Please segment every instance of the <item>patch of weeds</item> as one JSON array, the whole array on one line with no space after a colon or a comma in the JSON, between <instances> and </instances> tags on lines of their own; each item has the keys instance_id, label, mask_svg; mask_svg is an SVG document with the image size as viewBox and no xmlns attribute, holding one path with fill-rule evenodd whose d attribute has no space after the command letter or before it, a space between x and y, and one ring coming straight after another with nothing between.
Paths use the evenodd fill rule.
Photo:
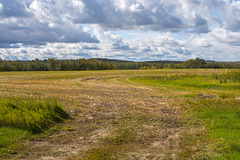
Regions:
<instances>
[{"instance_id":1,"label":"patch of weeds","mask_svg":"<svg viewBox=\"0 0 240 160\"><path fill-rule=\"evenodd\" d=\"M30 133L29 132L14 128L3 127L1 128L0 129L0 159L3 158L9 158L10 155L15 154L17 153L18 149L22 148L22 145L21 140L26 137L30 135Z\"/></svg>"},{"instance_id":2,"label":"patch of weeds","mask_svg":"<svg viewBox=\"0 0 240 160\"><path fill-rule=\"evenodd\" d=\"M227 73L216 75L218 74L214 74L211 76L215 79L219 79L219 82L222 83L228 83L228 80L234 82L240 82L240 71L232 71Z\"/></svg>"},{"instance_id":3,"label":"patch of weeds","mask_svg":"<svg viewBox=\"0 0 240 160\"><path fill-rule=\"evenodd\" d=\"M76 83L77 86L84 86L80 83Z\"/></svg>"},{"instance_id":4,"label":"patch of weeds","mask_svg":"<svg viewBox=\"0 0 240 160\"><path fill-rule=\"evenodd\" d=\"M57 102L55 99L49 100L43 100L45 101L30 99L25 99L15 98L17 99L11 98L13 99L1 99L0 102L0 126L16 128L23 129L29 131L33 133L38 133L42 131L52 125L56 122L60 122L69 117L69 116Z\"/></svg>"},{"instance_id":5,"label":"patch of weeds","mask_svg":"<svg viewBox=\"0 0 240 160\"><path fill-rule=\"evenodd\" d=\"M110 122L113 124L111 125L119 125L119 122L115 120L114 120Z\"/></svg>"},{"instance_id":6,"label":"patch of weeds","mask_svg":"<svg viewBox=\"0 0 240 160\"><path fill-rule=\"evenodd\" d=\"M233 71L228 73L222 76L226 77L225 78L230 80L234 82L240 82L240 71L239 70L237 71Z\"/></svg>"},{"instance_id":7,"label":"patch of weeds","mask_svg":"<svg viewBox=\"0 0 240 160\"><path fill-rule=\"evenodd\" d=\"M225 83L227 83L227 80L226 79L222 80L221 78L220 83L220 84Z\"/></svg>"},{"instance_id":8,"label":"patch of weeds","mask_svg":"<svg viewBox=\"0 0 240 160\"><path fill-rule=\"evenodd\" d=\"M65 119L69 117L69 116L57 102L55 99L42 100L38 99L39 100L33 99L27 99L10 97L6 98L0 100L0 157L8 157L16 153L21 150L24 146L23 147L22 141L25 139L35 138L47 135L50 135L57 131L61 129L61 127L57 127L49 128L57 122L61 122ZM43 134L34 134L41 132Z\"/></svg>"},{"instance_id":9,"label":"patch of weeds","mask_svg":"<svg viewBox=\"0 0 240 160\"><path fill-rule=\"evenodd\" d=\"M52 127L44 132L45 135L51 135L56 132L61 130L63 128L60 126L55 126L57 127Z\"/></svg>"},{"instance_id":10,"label":"patch of weeds","mask_svg":"<svg viewBox=\"0 0 240 160\"><path fill-rule=\"evenodd\" d=\"M70 127L72 126L68 126L64 129L67 131L74 131L74 128Z\"/></svg>"},{"instance_id":11,"label":"patch of weeds","mask_svg":"<svg viewBox=\"0 0 240 160\"><path fill-rule=\"evenodd\" d=\"M84 156L83 157L84 160L114 160L118 159L116 155L117 155L117 147L113 146L99 146L99 147L88 150Z\"/></svg>"},{"instance_id":12,"label":"patch of weeds","mask_svg":"<svg viewBox=\"0 0 240 160\"><path fill-rule=\"evenodd\" d=\"M121 127L120 127L116 130L115 130L114 134L113 134L109 136L107 136L103 138L103 142L106 144L113 145L120 145L132 143L136 141L136 132L135 134L134 129L124 126L123 126Z\"/></svg>"},{"instance_id":13,"label":"patch of weeds","mask_svg":"<svg viewBox=\"0 0 240 160\"><path fill-rule=\"evenodd\" d=\"M236 96L236 94L227 92L220 92L222 93L218 93L219 98L225 99L228 98L235 98Z\"/></svg>"}]
</instances>

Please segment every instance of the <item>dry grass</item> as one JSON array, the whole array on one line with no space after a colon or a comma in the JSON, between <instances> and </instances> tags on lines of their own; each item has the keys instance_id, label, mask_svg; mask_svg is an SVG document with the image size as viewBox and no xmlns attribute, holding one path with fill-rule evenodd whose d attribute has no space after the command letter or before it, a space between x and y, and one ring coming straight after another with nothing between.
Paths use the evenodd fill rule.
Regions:
<instances>
[{"instance_id":1,"label":"dry grass","mask_svg":"<svg viewBox=\"0 0 240 160\"><path fill-rule=\"evenodd\" d=\"M182 74L212 74L216 72L224 73L228 70L198 70L161 70L117 71L94 71L72 72L8 72L0 73L0 96L29 97L40 97L44 98L55 97L67 110L73 119L58 125L61 129L47 136L36 136L25 142L24 146L25 150L9 157L13 159L115 159L178 159L182 152L182 135L185 134L186 127L181 116L181 111L175 98L170 97L179 94L176 92L172 93L168 93L163 90L160 93L157 88L153 86L147 86L128 81L132 77L153 75L151 76Z\"/></svg>"}]
</instances>

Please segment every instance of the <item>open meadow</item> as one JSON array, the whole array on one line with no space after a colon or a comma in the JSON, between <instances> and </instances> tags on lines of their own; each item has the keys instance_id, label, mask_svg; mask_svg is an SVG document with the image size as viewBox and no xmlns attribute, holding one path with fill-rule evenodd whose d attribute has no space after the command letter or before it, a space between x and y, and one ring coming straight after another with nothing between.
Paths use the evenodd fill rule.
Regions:
<instances>
[{"instance_id":1,"label":"open meadow","mask_svg":"<svg viewBox=\"0 0 240 160\"><path fill-rule=\"evenodd\" d=\"M122 159L126 160L135 159L233 159L240 159L240 70L218 69L153 69L151 70L120 70L98 71L16 72L0 72L0 159L36 159L97 160Z\"/></svg>"}]
</instances>

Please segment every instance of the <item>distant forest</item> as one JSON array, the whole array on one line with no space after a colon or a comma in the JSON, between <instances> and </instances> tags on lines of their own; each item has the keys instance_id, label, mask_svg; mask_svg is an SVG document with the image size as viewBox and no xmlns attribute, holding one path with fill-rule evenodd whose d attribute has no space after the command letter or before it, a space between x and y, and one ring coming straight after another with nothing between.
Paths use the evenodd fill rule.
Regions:
<instances>
[{"instance_id":1,"label":"distant forest","mask_svg":"<svg viewBox=\"0 0 240 160\"><path fill-rule=\"evenodd\" d=\"M24 61L0 60L0 71L71 71L94 70L112 70L143 69L180 69L203 68L211 68L216 69L225 68L229 69L230 68L235 69L240 68L240 62L223 62L207 61L203 59L198 58L185 61L186 62L180 61L153 61L139 62L125 61L110 59L87 59L65 60L60 60L53 58L49 58L42 60L36 59L32 61Z\"/></svg>"}]
</instances>

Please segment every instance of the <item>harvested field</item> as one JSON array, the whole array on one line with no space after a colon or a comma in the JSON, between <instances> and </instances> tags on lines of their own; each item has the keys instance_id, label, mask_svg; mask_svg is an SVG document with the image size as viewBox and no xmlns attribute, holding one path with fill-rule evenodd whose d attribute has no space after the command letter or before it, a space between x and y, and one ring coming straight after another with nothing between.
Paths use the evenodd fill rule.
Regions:
<instances>
[{"instance_id":1,"label":"harvested field","mask_svg":"<svg viewBox=\"0 0 240 160\"><path fill-rule=\"evenodd\" d=\"M173 88L166 85L156 85L157 83L148 84L135 77L152 77L193 74L196 75L205 75L222 74L228 72L228 70L166 70L161 70L103 71L61 72L4 72L0 73L0 98L18 97L25 98L50 98L55 97L58 102L63 106L71 118L55 125L44 133L29 135L21 139L21 147L13 153L5 154L3 158L10 159L40 159L44 160L55 159L65 160L78 159L184 159L204 157L218 156L211 147L210 142L206 138L209 132L205 125L194 123L190 117L186 115L188 109L185 102L187 98L197 97L197 99L213 99L224 93L220 90L197 89L185 90L181 88ZM227 90L234 100L239 96L239 90ZM198 141L188 141L188 137L196 137Z\"/></svg>"}]
</instances>

